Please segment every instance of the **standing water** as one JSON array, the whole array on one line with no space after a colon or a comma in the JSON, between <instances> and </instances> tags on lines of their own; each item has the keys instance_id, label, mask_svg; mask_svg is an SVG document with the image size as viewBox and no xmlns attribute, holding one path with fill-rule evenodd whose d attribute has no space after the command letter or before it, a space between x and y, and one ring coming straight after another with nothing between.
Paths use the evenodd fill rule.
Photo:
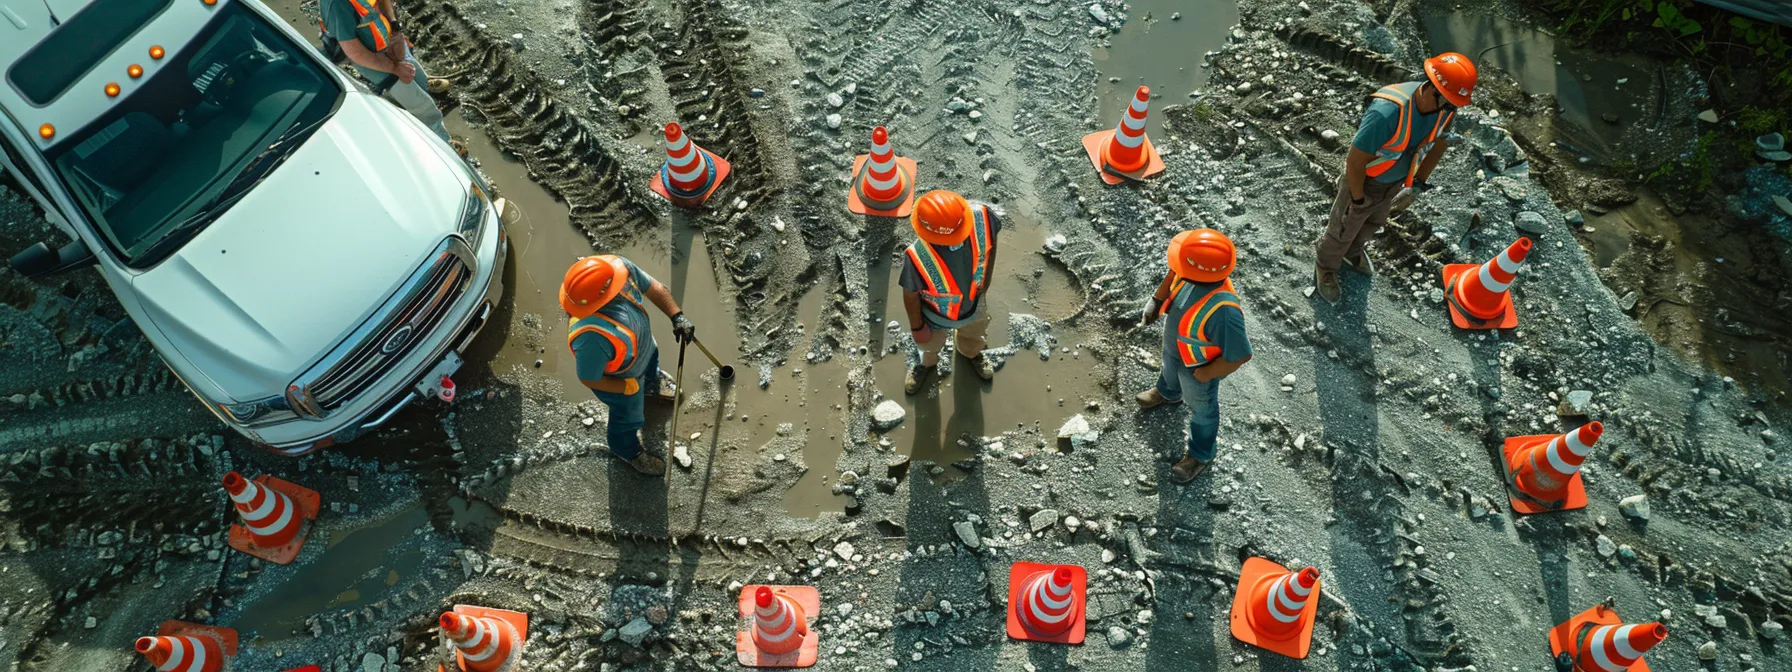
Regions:
<instances>
[{"instance_id":1,"label":"standing water","mask_svg":"<svg viewBox=\"0 0 1792 672\"><path fill-rule=\"evenodd\" d=\"M1240 17L1235 0L1142 0L1130 4L1126 21L1110 38L1110 45L1092 53L1099 75L1097 90L1101 126L1114 126L1139 85L1151 86L1153 113L1148 117L1147 134L1159 133L1162 117L1155 108L1189 101L1188 95L1210 78L1203 64L1206 51L1218 49ZM1102 1L1084 8L1096 23L1117 25L1116 6ZM1105 21L1093 9L1098 7Z\"/></svg>"}]
</instances>

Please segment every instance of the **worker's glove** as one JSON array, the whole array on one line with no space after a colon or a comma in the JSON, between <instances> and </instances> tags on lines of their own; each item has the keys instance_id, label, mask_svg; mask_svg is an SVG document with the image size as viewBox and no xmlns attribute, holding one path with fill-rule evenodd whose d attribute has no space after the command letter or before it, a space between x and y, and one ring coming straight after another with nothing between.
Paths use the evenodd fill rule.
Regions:
<instances>
[{"instance_id":1,"label":"worker's glove","mask_svg":"<svg viewBox=\"0 0 1792 672\"><path fill-rule=\"evenodd\" d=\"M1155 321L1159 315L1162 308L1162 301L1154 297L1148 300L1142 311L1141 315L1140 326L1148 325Z\"/></svg>"},{"instance_id":2,"label":"worker's glove","mask_svg":"<svg viewBox=\"0 0 1792 672\"><path fill-rule=\"evenodd\" d=\"M1419 190L1415 187L1404 187L1391 199L1389 210L1389 215L1401 213L1410 207L1413 203Z\"/></svg>"},{"instance_id":3,"label":"worker's glove","mask_svg":"<svg viewBox=\"0 0 1792 672\"><path fill-rule=\"evenodd\" d=\"M680 343L687 343L695 339L695 325L687 318L683 312L681 312L673 316L674 334Z\"/></svg>"}]
</instances>

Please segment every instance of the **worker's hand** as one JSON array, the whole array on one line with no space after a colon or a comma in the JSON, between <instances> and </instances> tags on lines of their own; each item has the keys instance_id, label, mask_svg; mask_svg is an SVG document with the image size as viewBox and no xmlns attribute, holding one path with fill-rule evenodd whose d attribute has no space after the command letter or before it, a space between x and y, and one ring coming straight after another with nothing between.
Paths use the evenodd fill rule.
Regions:
<instances>
[{"instance_id":1,"label":"worker's hand","mask_svg":"<svg viewBox=\"0 0 1792 672\"><path fill-rule=\"evenodd\" d=\"M917 344L927 343L933 340L933 332L930 326L924 325L918 329L911 330L911 335Z\"/></svg>"},{"instance_id":2,"label":"worker's hand","mask_svg":"<svg viewBox=\"0 0 1792 672\"><path fill-rule=\"evenodd\" d=\"M672 317L675 336L680 343L687 343L695 339L695 326L682 311Z\"/></svg>"},{"instance_id":3,"label":"worker's hand","mask_svg":"<svg viewBox=\"0 0 1792 672\"><path fill-rule=\"evenodd\" d=\"M1142 311L1140 325L1143 326L1153 323L1158 317L1162 308L1163 302L1153 296L1146 304Z\"/></svg>"},{"instance_id":4,"label":"worker's hand","mask_svg":"<svg viewBox=\"0 0 1792 672\"><path fill-rule=\"evenodd\" d=\"M403 83L408 84L412 82L416 74L416 67L407 61L398 61L395 66L393 72L399 79Z\"/></svg>"},{"instance_id":5,"label":"worker's hand","mask_svg":"<svg viewBox=\"0 0 1792 672\"><path fill-rule=\"evenodd\" d=\"M1209 382L1215 378L1214 373L1211 366L1202 366L1193 369L1191 373L1193 378L1198 382L1204 383Z\"/></svg>"}]
</instances>

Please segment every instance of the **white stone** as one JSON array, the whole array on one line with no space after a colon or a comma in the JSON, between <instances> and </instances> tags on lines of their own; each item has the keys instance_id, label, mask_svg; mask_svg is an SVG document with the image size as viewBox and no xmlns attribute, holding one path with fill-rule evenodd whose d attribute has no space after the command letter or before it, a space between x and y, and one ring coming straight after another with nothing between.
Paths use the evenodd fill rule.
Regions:
<instances>
[{"instance_id":1,"label":"white stone","mask_svg":"<svg viewBox=\"0 0 1792 672\"><path fill-rule=\"evenodd\" d=\"M1029 526L1032 532L1039 532L1052 526L1058 519L1058 512L1054 509L1042 509L1032 515L1029 519Z\"/></svg>"},{"instance_id":2,"label":"white stone","mask_svg":"<svg viewBox=\"0 0 1792 672\"><path fill-rule=\"evenodd\" d=\"M882 431L892 429L900 425L905 420L906 411L899 403L892 399L885 399L874 407L871 413L871 420L873 428Z\"/></svg>"},{"instance_id":3,"label":"white stone","mask_svg":"<svg viewBox=\"0 0 1792 672\"><path fill-rule=\"evenodd\" d=\"M956 534L965 545L971 548L979 548L981 541L975 528L974 524L969 521L958 521L953 523L953 528Z\"/></svg>"},{"instance_id":4,"label":"white stone","mask_svg":"<svg viewBox=\"0 0 1792 672\"><path fill-rule=\"evenodd\" d=\"M680 467L690 469L692 465L692 459L689 453L687 446L683 444L678 444L674 446L673 457Z\"/></svg>"},{"instance_id":5,"label":"white stone","mask_svg":"<svg viewBox=\"0 0 1792 672\"><path fill-rule=\"evenodd\" d=\"M833 547L833 551L841 560L850 561L855 552L854 546L849 541L841 541Z\"/></svg>"},{"instance_id":6,"label":"white stone","mask_svg":"<svg viewBox=\"0 0 1792 672\"><path fill-rule=\"evenodd\" d=\"M1650 516L1650 506L1646 495L1639 494L1623 498L1619 503L1620 512L1627 517L1646 522Z\"/></svg>"},{"instance_id":7,"label":"white stone","mask_svg":"<svg viewBox=\"0 0 1792 672\"><path fill-rule=\"evenodd\" d=\"M826 123L830 129L838 129L842 123L842 117L838 114L828 114L825 119Z\"/></svg>"},{"instance_id":8,"label":"white stone","mask_svg":"<svg viewBox=\"0 0 1792 672\"><path fill-rule=\"evenodd\" d=\"M386 659L379 654L370 652L364 655L362 661L362 668L363 672L383 672L386 664Z\"/></svg>"}]
</instances>

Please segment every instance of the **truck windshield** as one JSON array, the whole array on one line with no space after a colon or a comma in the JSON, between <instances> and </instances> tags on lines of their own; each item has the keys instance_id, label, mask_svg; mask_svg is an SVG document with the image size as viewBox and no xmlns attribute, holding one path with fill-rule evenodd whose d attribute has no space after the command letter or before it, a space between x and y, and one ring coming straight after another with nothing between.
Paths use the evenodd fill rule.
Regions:
<instances>
[{"instance_id":1,"label":"truck windshield","mask_svg":"<svg viewBox=\"0 0 1792 672\"><path fill-rule=\"evenodd\" d=\"M330 115L341 96L340 87L295 45L258 15L234 2L222 9L197 36L112 109L55 150L49 158L66 185L116 253L131 267L146 267L160 261L224 211L287 156Z\"/></svg>"}]
</instances>

